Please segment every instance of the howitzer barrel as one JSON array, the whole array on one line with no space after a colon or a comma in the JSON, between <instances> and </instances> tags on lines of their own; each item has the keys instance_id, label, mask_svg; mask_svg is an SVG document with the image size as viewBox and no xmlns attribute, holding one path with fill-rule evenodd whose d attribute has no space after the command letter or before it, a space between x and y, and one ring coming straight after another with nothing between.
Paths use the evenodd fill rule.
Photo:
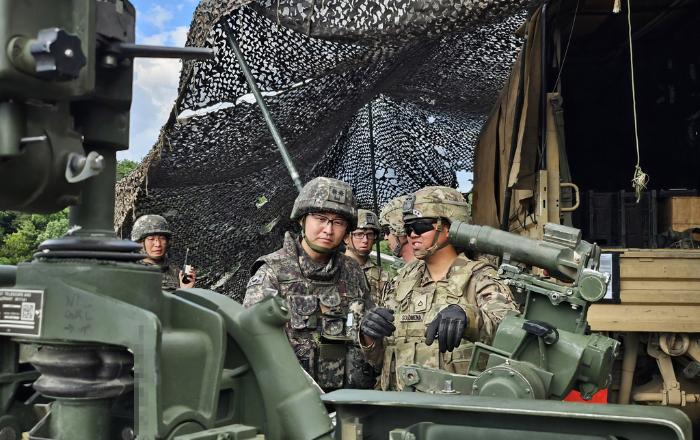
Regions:
<instances>
[{"instance_id":1,"label":"howitzer barrel","mask_svg":"<svg viewBox=\"0 0 700 440\"><path fill-rule=\"evenodd\" d=\"M553 243L528 238L486 226L471 225L465 222L455 221L450 225L449 238L450 243L457 247L503 257L506 253L512 260L546 269L550 275L567 282L573 281L576 277L578 265L574 260L574 253L573 249Z\"/></svg>"}]
</instances>

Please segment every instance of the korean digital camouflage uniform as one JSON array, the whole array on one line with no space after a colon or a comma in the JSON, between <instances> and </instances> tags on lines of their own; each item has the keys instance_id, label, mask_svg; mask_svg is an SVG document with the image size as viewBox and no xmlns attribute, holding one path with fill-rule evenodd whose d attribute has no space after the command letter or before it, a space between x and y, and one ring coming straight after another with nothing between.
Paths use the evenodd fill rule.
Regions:
<instances>
[{"instance_id":1,"label":"korean digital camouflage uniform","mask_svg":"<svg viewBox=\"0 0 700 440\"><path fill-rule=\"evenodd\" d=\"M253 275L248 284L243 305L249 307L263 300L266 295L279 294L287 300L292 317L285 327L286 333L301 365L324 390L343 388L371 388L375 382L375 371L364 359L358 340L359 324L366 310L372 306L366 279L358 263L339 252L334 251L327 265L316 263L307 256L300 243L305 239L302 232L301 239L290 233L286 234L282 249L257 259L252 268ZM296 200L292 212L291 218L298 221L311 212L331 212L344 216L348 221L350 230L354 229L356 218L355 200L350 185L335 179L316 178L305 185Z\"/></svg>"},{"instance_id":2,"label":"korean digital camouflage uniform","mask_svg":"<svg viewBox=\"0 0 700 440\"><path fill-rule=\"evenodd\" d=\"M131 240L139 243L143 245L145 238L151 235L164 235L168 240L169 247L172 234L166 219L159 215L143 215L136 220L132 229L131 236ZM162 290L167 291L173 291L178 289L180 285L179 280L179 271L178 267L170 262L167 257L167 247L166 253L163 259L154 263L143 261L142 263L146 265L156 265L161 269L162 275Z\"/></svg>"},{"instance_id":3,"label":"korean digital camouflage uniform","mask_svg":"<svg viewBox=\"0 0 700 440\"><path fill-rule=\"evenodd\" d=\"M460 374L467 374L474 341L490 343L495 333L497 325L509 311L517 311L509 288L498 280L496 270L484 261L473 261L460 253L444 278L436 282L432 280L425 259L418 259L408 264L396 277L386 291L383 306L394 310L396 331L384 341L385 347L380 385L383 390L404 389L397 371L397 367L409 364L418 364L426 367L437 368ZM462 195L454 189L445 187L428 187L418 191L415 196L408 199L405 212L410 212L403 219L427 217L469 221L467 206ZM437 313L452 304L460 305L468 317L468 326L465 330L464 339L454 351L441 354L437 342L429 346L425 344L425 328L435 319Z\"/></svg>"},{"instance_id":4,"label":"korean digital camouflage uniform","mask_svg":"<svg viewBox=\"0 0 700 440\"><path fill-rule=\"evenodd\" d=\"M359 255L366 260L362 267L368 282L373 303L378 305L386 285L390 279L389 273L380 266L376 264L376 260L366 255ZM376 214L371 211L363 209L358 209L358 220L356 230L363 229L369 229L375 232L377 237L376 240L381 240L381 229ZM353 246L351 241L350 251L357 253Z\"/></svg>"}]
</instances>

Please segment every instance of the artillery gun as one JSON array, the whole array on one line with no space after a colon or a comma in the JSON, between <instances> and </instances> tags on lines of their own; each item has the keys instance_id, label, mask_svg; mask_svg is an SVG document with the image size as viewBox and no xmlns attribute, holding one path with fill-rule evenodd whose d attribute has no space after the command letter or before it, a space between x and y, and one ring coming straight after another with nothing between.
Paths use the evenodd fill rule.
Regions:
<instances>
[{"instance_id":1,"label":"artillery gun","mask_svg":"<svg viewBox=\"0 0 700 440\"><path fill-rule=\"evenodd\" d=\"M0 57L0 170L5 182L0 194L0 208L34 212L51 212L70 206L70 230L64 237L42 243L32 261L0 270L0 439L18 440L24 431L33 440L130 439L331 439L332 424L320 397L299 366L281 328L290 315L285 303L274 295L249 310L217 293L201 289L182 289L171 294L160 291L161 271L141 264L138 244L116 238L112 228L116 150L127 149L133 56L208 57L210 50L147 47L134 45L134 8L127 0L0 0L0 40L7 56ZM521 400L344 390L325 395L322 400L338 409L337 438L453 438L467 434L488 435L492 438L511 438L529 433L544 438L557 438L564 434L578 434L577 438L690 438L688 418L674 410L622 407L589 408L558 402L525 402Z\"/></svg>"},{"instance_id":2,"label":"artillery gun","mask_svg":"<svg viewBox=\"0 0 700 440\"><path fill-rule=\"evenodd\" d=\"M605 294L609 276L597 270L600 251L597 245L581 241L581 232L573 228L552 224L544 225L544 240L538 241L485 226L478 226L456 221L450 226L450 242L457 247L503 257L498 273L502 280L519 294L525 296L523 315L510 313L501 321L491 346L476 342L467 376L423 368L417 365L400 367L400 374L407 385L424 392L530 399L564 399L572 389L578 390L584 399L589 400L595 392L610 385L613 364L619 350L619 342L599 334L587 334L586 314L590 304L601 299ZM514 262L537 266L547 270L549 275L557 279L527 273Z\"/></svg>"}]
</instances>

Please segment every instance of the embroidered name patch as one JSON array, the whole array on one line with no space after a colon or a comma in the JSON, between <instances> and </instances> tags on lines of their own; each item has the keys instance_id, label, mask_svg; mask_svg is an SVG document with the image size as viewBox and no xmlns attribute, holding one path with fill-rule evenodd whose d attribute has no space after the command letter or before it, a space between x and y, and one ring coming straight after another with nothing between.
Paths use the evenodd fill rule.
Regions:
<instances>
[{"instance_id":1,"label":"embroidered name patch","mask_svg":"<svg viewBox=\"0 0 700 440\"><path fill-rule=\"evenodd\" d=\"M413 313L409 314L401 314L400 319L401 322L419 322L423 320L423 314L421 313Z\"/></svg>"}]
</instances>

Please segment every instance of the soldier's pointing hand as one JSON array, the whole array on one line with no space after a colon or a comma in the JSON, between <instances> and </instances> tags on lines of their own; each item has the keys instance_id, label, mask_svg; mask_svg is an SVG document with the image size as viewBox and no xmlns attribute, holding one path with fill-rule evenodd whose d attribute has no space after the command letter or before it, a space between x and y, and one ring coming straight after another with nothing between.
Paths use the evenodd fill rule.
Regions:
<instances>
[{"instance_id":1,"label":"soldier's pointing hand","mask_svg":"<svg viewBox=\"0 0 700 440\"><path fill-rule=\"evenodd\" d=\"M452 351L460 345L465 329L468 324L468 319L466 314L462 308L453 304L444 309L439 312L436 317L428 326L425 333L425 343L430 346L437 336L439 344L439 350L442 354L447 351Z\"/></svg>"},{"instance_id":2,"label":"soldier's pointing hand","mask_svg":"<svg viewBox=\"0 0 700 440\"><path fill-rule=\"evenodd\" d=\"M380 307L375 307L366 314L361 324L361 330L362 334L375 339L381 339L391 335L397 328L393 325L394 319L393 311L389 309Z\"/></svg>"}]
</instances>

